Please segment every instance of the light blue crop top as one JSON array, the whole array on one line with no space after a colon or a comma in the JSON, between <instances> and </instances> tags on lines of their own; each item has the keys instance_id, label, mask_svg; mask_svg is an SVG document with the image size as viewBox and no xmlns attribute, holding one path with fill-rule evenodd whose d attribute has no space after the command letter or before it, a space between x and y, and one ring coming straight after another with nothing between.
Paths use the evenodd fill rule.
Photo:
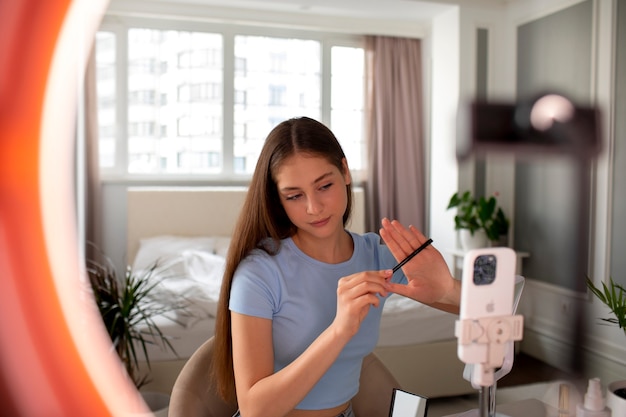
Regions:
<instances>
[{"instance_id":1,"label":"light blue crop top","mask_svg":"<svg viewBox=\"0 0 626 417\"><path fill-rule=\"evenodd\" d=\"M272 256L259 249L255 250L241 262L234 276L229 304L230 310L243 314L272 320L274 351L274 372L278 371L298 357L332 322L336 314L337 286L339 278L361 271L390 269L397 263L388 248L380 243L380 237L372 232L362 235L351 233L354 243L354 253L348 261L338 264L329 264L318 261L304 254L290 238L284 239L277 254ZM296 408L310 410L331 408L349 401L358 391L362 359L373 350L377 342L384 298L378 308L372 307L357 333L345 347L333 365ZM404 275L399 270L393 277L393 282L406 282Z\"/></svg>"}]
</instances>

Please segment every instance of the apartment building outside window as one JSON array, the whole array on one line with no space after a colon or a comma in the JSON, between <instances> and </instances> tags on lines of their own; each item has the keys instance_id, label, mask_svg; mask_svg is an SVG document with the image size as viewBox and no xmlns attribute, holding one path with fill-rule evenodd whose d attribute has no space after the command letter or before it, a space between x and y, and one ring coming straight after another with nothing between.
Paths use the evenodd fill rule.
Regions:
<instances>
[{"instance_id":1,"label":"apartment building outside window","mask_svg":"<svg viewBox=\"0 0 626 417\"><path fill-rule=\"evenodd\" d=\"M276 124L291 117L308 116L328 124L338 137L354 171L363 170L366 157L363 134L364 74L364 54L360 37L339 35L331 40L315 34L290 31L279 36L263 34L261 29L252 34L231 25L210 30L159 28L156 22L139 20L121 25L103 26L96 36L96 50L100 167L104 177L111 175L132 178L158 178L195 177L224 180L249 177L253 171L265 137Z\"/></svg>"}]
</instances>

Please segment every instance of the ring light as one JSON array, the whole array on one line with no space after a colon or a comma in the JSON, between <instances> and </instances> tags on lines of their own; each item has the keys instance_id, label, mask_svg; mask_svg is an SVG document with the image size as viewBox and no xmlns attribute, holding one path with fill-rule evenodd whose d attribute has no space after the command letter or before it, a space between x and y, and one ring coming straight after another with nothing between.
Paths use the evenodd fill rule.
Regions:
<instances>
[{"instance_id":1,"label":"ring light","mask_svg":"<svg viewBox=\"0 0 626 417\"><path fill-rule=\"evenodd\" d=\"M15 416L107 416L148 412L136 390L119 372L109 372L120 366L114 355L96 308L85 288L88 283L79 258L74 198L74 145L77 99L80 95L86 60L97 28L108 0L18 0L0 2L0 283L0 404L4 404L0 414Z\"/></svg>"}]
</instances>

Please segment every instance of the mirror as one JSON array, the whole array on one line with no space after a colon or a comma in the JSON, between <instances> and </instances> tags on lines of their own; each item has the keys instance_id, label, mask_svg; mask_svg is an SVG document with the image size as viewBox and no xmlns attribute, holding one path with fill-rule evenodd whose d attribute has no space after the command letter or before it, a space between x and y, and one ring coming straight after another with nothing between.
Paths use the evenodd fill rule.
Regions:
<instances>
[{"instance_id":1,"label":"mirror","mask_svg":"<svg viewBox=\"0 0 626 417\"><path fill-rule=\"evenodd\" d=\"M399 389L394 389L389 417L426 417L428 399L424 397Z\"/></svg>"}]
</instances>

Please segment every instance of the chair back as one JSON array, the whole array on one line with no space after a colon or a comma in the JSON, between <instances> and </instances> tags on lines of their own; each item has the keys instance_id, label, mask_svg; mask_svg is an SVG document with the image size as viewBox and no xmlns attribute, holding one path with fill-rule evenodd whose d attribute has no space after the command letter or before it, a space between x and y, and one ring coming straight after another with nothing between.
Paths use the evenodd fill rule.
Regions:
<instances>
[{"instance_id":1,"label":"chair back","mask_svg":"<svg viewBox=\"0 0 626 417\"><path fill-rule=\"evenodd\" d=\"M182 369L174 384L170 401L168 417L232 417L237 410L237 404L228 404L217 393L215 382L211 378L211 373L213 345L213 336L194 352ZM375 354L371 353L363 359L359 391L352 401L352 404L356 417L385 417L389 415L390 406L394 388L401 388L398 382Z\"/></svg>"},{"instance_id":2,"label":"chair back","mask_svg":"<svg viewBox=\"0 0 626 417\"><path fill-rule=\"evenodd\" d=\"M196 350L185 364L178 376L173 386L168 413L168 417L232 417L237 410L237 404L230 404L224 401L218 393L215 381L211 379L213 346L213 336Z\"/></svg>"},{"instance_id":3,"label":"chair back","mask_svg":"<svg viewBox=\"0 0 626 417\"><path fill-rule=\"evenodd\" d=\"M382 362L374 353L371 353L364 358L361 372L359 390L357 394L352 401L352 405L356 417L388 417L389 415L394 388L401 388L400 384Z\"/></svg>"}]
</instances>

